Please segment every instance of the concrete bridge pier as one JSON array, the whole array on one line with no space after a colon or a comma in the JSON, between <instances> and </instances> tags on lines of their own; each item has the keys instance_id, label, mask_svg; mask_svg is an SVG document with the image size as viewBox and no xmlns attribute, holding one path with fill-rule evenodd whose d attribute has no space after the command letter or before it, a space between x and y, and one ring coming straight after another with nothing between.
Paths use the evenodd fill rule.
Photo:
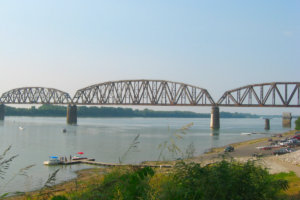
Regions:
<instances>
[{"instance_id":1,"label":"concrete bridge pier","mask_svg":"<svg viewBox=\"0 0 300 200\"><path fill-rule=\"evenodd\" d=\"M265 130L270 130L270 119L267 119L266 117L265 122Z\"/></svg>"},{"instance_id":2,"label":"concrete bridge pier","mask_svg":"<svg viewBox=\"0 0 300 200\"><path fill-rule=\"evenodd\" d=\"M67 124L74 125L78 124L77 123L77 106L75 105L69 104L67 108Z\"/></svg>"},{"instance_id":3,"label":"concrete bridge pier","mask_svg":"<svg viewBox=\"0 0 300 200\"><path fill-rule=\"evenodd\" d=\"M282 115L282 126L288 128L292 127L291 126L292 116L290 112L284 112Z\"/></svg>"},{"instance_id":4,"label":"concrete bridge pier","mask_svg":"<svg viewBox=\"0 0 300 200\"><path fill-rule=\"evenodd\" d=\"M211 110L211 117L210 128L213 129L219 129L220 127L220 120L219 107L217 106L213 106Z\"/></svg>"},{"instance_id":5,"label":"concrete bridge pier","mask_svg":"<svg viewBox=\"0 0 300 200\"><path fill-rule=\"evenodd\" d=\"M3 121L5 117L5 105L4 104L0 104L0 121Z\"/></svg>"}]
</instances>

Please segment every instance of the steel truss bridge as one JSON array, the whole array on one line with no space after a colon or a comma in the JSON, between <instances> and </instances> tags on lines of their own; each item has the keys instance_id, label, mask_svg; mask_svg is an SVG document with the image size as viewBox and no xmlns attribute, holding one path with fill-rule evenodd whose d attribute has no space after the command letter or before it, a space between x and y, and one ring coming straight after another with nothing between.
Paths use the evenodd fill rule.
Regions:
<instances>
[{"instance_id":1,"label":"steel truss bridge","mask_svg":"<svg viewBox=\"0 0 300 200\"><path fill-rule=\"evenodd\" d=\"M300 82L275 82L249 85L231 90L226 91L218 101L214 101L210 94L206 89L199 87L183 83L160 80L122 80L116 81L106 82L90 86L77 90L73 98L66 92L54 88L34 87L26 87L13 89L2 94L0 98L0 121L4 120L5 113L4 104L57 104L68 105L67 110L67 124L77 124L77 105L133 105L156 106L212 106L210 127L217 130L220 126L219 106L242 107L300 107ZM283 124L291 125L291 116L289 112L283 119ZM266 127L269 127L268 121Z\"/></svg>"},{"instance_id":2,"label":"steel truss bridge","mask_svg":"<svg viewBox=\"0 0 300 200\"><path fill-rule=\"evenodd\" d=\"M133 105L156 106L219 106L242 107L300 107L300 82L279 82L265 83L249 85L231 90L226 91L218 101L214 101L210 94L206 89L199 87L183 83L160 80L121 80L101 83L93 85L77 90L73 98L67 93L53 88L35 87L26 87L13 89L2 94L0 100L0 104L59 104L66 105L70 104L75 105Z\"/></svg>"}]
</instances>

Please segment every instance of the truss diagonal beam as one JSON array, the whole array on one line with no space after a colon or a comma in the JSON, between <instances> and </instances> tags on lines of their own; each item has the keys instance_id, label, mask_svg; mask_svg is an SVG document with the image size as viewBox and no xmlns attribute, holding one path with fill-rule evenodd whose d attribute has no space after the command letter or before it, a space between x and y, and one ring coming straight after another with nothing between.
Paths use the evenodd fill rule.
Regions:
<instances>
[{"instance_id":1,"label":"truss diagonal beam","mask_svg":"<svg viewBox=\"0 0 300 200\"><path fill-rule=\"evenodd\" d=\"M6 104L67 104L72 103L72 100L69 94L65 92L55 89L51 88L35 87L26 87L22 88L16 88L2 94L0 98L0 102Z\"/></svg>"},{"instance_id":2,"label":"truss diagonal beam","mask_svg":"<svg viewBox=\"0 0 300 200\"><path fill-rule=\"evenodd\" d=\"M159 80L122 80L120 81L106 82L90 86L77 91L73 98L73 103L81 105L142 105L171 106L209 106L216 105L209 93L205 89L198 87L182 83ZM93 91L99 95L92 95L89 91ZM97 98L99 96L102 98Z\"/></svg>"},{"instance_id":3,"label":"truss diagonal beam","mask_svg":"<svg viewBox=\"0 0 300 200\"><path fill-rule=\"evenodd\" d=\"M245 107L300 107L300 82L273 82L271 83L266 83L250 85L231 90L225 92L222 96L217 103L218 106ZM289 94L289 87L292 92ZM264 91L268 91L265 94ZM260 96L257 95L260 94Z\"/></svg>"}]
</instances>

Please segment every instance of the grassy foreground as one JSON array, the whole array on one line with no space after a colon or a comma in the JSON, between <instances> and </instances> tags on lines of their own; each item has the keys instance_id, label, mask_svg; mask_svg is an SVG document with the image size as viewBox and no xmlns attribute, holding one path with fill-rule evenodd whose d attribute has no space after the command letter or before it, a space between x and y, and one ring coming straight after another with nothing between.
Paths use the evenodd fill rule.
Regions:
<instances>
[{"instance_id":1,"label":"grassy foreground","mask_svg":"<svg viewBox=\"0 0 300 200\"><path fill-rule=\"evenodd\" d=\"M297 199L300 183L300 179L293 173L283 173L272 175L264 168L255 164L255 161L249 161L245 163L239 163L233 160L223 161L202 167L201 168L200 164L179 162L171 169L160 169L128 167L100 168L82 171L85 175L79 173L79 179L60 185L55 186L14 198L31 200L40 199L67 200L114 199L122 200L120 199L171 200L182 199L219 200L236 199L247 200L264 199L268 200L293 199Z\"/></svg>"}]
</instances>

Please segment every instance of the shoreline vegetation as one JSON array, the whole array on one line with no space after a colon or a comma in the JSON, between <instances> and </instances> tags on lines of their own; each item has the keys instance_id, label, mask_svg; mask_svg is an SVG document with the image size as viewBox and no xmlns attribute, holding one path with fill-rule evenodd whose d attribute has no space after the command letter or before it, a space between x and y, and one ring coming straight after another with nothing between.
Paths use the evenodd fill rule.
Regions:
<instances>
[{"instance_id":1,"label":"shoreline vegetation","mask_svg":"<svg viewBox=\"0 0 300 200\"><path fill-rule=\"evenodd\" d=\"M153 118L158 117L165 118L209 118L211 117L210 113L198 113L187 111L156 111L148 109L141 110L128 108L114 107L99 107L93 106L89 107L85 106L78 106L77 111L78 117L138 117ZM37 108L34 105L30 108L18 108L9 106L5 106L5 116L20 116L55 117L66 117L67 107L65 106L61 106L45 104ZM240 113L220 112L220 118L257 118L264 117L259 115L247 113ZM267 116L270 117L282 117L277 115Z\"/></svg>"},{"instance_id":2,"label":"shoreline vegetation","mask_svg":"<svg viewBox=\"0 0 300 200\"><path fill-rule=\"evenodd\" d=\"M117 185L117 190L114 197L121 197L116 199L128 199L123 198L126 192L122 195L122 187L128 184L126 191L137 187L131 188L130 181L122 183L125 177L133 181L140 181L139 186L142 191L149 190L148 186L150 186L160 192L166 187L172 190L180 189L176 192L184 192L175 185L170 185L169 179L172 174L176 176L188 175L182 174L182 170L186 173L190 172L195 173L201 173L206 170L208 174L213 173L208 177L215 178L214 181L218 181L218 177L210 177L219 172L230 174L220 174L223 178L227 175L240 173L242 179L253 176L261 176L265 177L257 183L274 187L278 187L276 191L270 188L270 191L265 190L271 198L262 198L265 199L299 199L300 195L300 180L299 176L300 166L292 165L286 168L278 167L280 163L276 156L268 156L260 158L254 158L250 155L255 151L255 146L267 144L270 137L263 137L265 138L252 139L232 144L237 151L229 155L223 153L224 147L213 148L211 151L184 160L184 164L182 161L150 161L144 162L150 164L173 164L175 167L171 169L142 170L138 168L130 167L95 168L80 170L76 172L77 178L57 184L50 188L46 188L32 192L28 192L20 196L9 197L8 199L14 199L18 200L27 199L61 199L81 199L88 194L92 194L100 189L106 189L101 192L107 192L110 188L112 184L116 184L119 180L121 185ZM295 134L295 131L291 131L281 134L285 137ZM221 182L213 182L220 186L223 191L225 182L221 180ZM184 184L196 184L189 181ZM250 182L246 187L252 187ZM230 170L238 170L235 172L231 173ZM234 177L239 180L239 175ZM173 195L181 195L174 192ZM175 166L179 163L179 168ZM149 185L144 185L146 181ZM228 199L225 195L223 199ZM258 181L257 179L253 180L248 181ZM296 167L296 171L292 170ZM285 167L288 164L284 163ZM247 194L252 196L252 193ZM184 181L176 179L178 181ZM200 165L194 164L199 163Z\"/></svg>"}]
</instances>

